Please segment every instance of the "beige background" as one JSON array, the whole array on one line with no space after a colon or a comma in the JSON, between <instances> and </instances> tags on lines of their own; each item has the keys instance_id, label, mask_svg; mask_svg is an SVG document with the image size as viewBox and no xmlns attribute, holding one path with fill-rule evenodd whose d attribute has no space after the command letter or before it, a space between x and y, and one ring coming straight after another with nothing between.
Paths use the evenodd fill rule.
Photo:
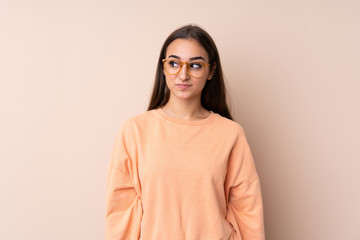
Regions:
<instances>
[{"instance_id":1,"label":"beige background","mask_svg":"<svg viewBox=\"0 0 360 240\"><path fill-rule=\"evenodd\" d=\"M153 82L156 64L161 45L168 34L179 26L188 23L198 23L212 35L219 49L236 119L245 129L255 158L263 189L267 240L355 240L360 239L360 203L359 114L360 1L354 0L314 1L263 0L241 1L119 1L82 0L50 1L0 0L0 108L1 112L0 141L1 170L0 175L1 196L0 201L0 239L61 240L67 239L96 240L104 238L105 179L108 161L117 130L125 119L145 111Z\"/></svg>"}]
</instances>

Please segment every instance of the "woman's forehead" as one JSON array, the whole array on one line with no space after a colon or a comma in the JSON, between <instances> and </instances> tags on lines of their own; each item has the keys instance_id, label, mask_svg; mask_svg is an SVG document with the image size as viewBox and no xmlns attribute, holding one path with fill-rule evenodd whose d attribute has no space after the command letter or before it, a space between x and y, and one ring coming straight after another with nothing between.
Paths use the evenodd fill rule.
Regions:
<instances>
[{"instance_id":1,"label":"woman's forehead","mask_svg":"<svg viewBox=\"0 0 360 240\"><path fill-rule=\"evenodd\" d=\"M196 40L192 39L177 39L172 42L171 42L167 48L166 53L166 58L167 58L172 55L180 58L180 60L187 61L191 60L192 58L196 58L201 57L205 60L209 59L208 58L208 55L206 51Z\"/></svg>"}]
</instances>

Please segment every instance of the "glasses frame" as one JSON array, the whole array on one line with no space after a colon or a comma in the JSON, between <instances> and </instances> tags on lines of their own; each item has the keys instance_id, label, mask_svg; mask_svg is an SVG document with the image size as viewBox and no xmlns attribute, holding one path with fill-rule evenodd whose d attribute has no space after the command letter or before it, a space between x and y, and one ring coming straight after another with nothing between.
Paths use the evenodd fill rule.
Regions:
<instances>
[{"instance_id":1,"label":"glasses frame","mask_svg":"<svg viewBox=\"0 0 360 240\"><path fill-rule=\"evenodd\" d=\"M206 68L207 68L212 64L202 63L204 64L204 68L203 73L199 76L194 76L190 73L189 66L189 65L194 62L184 62L177 59L174 59L175 60L179 62L180 63L180 67L178 71L175 73L170 73L166 70L165 65L166 61L170 60L168 59L172 59L174 58L165 58L167 59L162 59L163 64L163 68L166 72L167 73L171 75L175 75L179 73L182 69L184 64L186 64L187 68L186 69L188 74L193 77L195 78L199 78L203 76L206 70Z\"/></svg>"}]
</instances>

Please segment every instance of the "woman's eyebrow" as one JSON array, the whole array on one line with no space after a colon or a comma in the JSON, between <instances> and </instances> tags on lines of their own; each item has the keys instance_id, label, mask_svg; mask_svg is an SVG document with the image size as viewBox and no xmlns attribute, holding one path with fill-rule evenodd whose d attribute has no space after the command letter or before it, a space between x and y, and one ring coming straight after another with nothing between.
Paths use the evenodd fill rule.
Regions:
<instances>
[{"instance_id":1,"label":"woman's eyebrow","mask_svg":"<svg viewBox=\"0 0 360 240\"><path fill-rule=\"evenodd\" d=\"M191 61L199 59L203 59L201 60L205 61L203 57L199 56L195 57L190 58L190 62Z\"/></svg>"},{"instance_id":2,"label":"woman's eyebrow","mask_svg":"<svg viewBox=\"0 0 360 240\"><path fill-rule=\"evenodd\" d=\"M171 55L167 58L175 58L180 60L180 57L175 55Z\"/></svg>"},{"instance_id":3,"label":"woman's eyebrow","mask_svg":"<svg viewBox=\"0 0 360 240\"><path fill-rule=\"evenodd\" d=\"M196 56L198 57L194 57L190 58L190 61L197 60L197 59L201 59L205 61L203 57L201 56ZM175 58L180 60L181 58L179 56L175 55L171 55L167 58Z\"/></svg>"}]
</instances>

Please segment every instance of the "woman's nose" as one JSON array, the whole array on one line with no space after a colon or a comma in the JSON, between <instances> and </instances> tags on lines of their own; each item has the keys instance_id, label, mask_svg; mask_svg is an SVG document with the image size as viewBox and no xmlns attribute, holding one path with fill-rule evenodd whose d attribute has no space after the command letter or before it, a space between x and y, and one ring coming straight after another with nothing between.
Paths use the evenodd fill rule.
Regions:
<instances>
[{"instance_id":1,"label":"woman's nose","mask_svg":"<svg viewBox=\"0 0 360 240\"><path fill-rule=\"evenodd\" d=\"M187 70L187 64L184 64L181 69L179 73L178 73L179 75L179 79L184 80L186 80L190 78L190 77Z\"/></svg>"}]
</instances>

